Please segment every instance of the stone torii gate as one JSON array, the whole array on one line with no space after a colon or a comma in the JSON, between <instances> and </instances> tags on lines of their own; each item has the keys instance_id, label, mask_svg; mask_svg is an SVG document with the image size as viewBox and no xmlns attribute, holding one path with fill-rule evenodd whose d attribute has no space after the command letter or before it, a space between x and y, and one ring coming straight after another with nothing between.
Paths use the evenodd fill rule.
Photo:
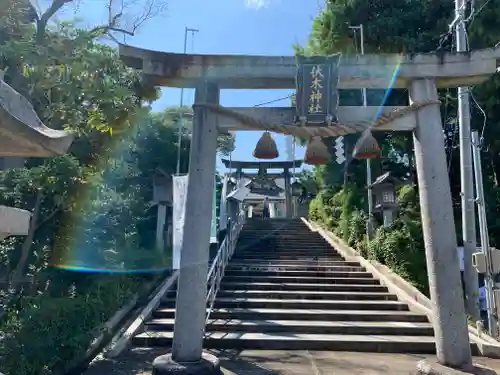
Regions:
<instances>
[{"instance_id":1,"label":"stone torii gate","mask_svg":"<svg viewBox=\"0 0 500 375\"><path fill-rule=\"evenodd\" d=\"M255 169L260 170L261 167L265 170L270 169L283 169L283 173L282 175L285 181L285 207L286 217L291 217L293 212L291 188L291 177L290 169L302 167L302 160L288 161L234 161L226 159L221 159L226 168L235 168L238 178L240 179L244 176L243 169Z\"/></svg>"},{"instance_id":2,"label":"stone torii gate","mask_svg":"<svg viewBox=\"0 0 500 375\"><path fill-rule=\"evenodd\" d=\"M409 88L410 107L338 107L336 123L331 126L311 129L295 125L295 108L224 108L219 105L219 89L296 89L297 60L291 56L199 55L156 52L120 44L120 54L127 65L140 70L151 84L161 86L196 88L185 225L190 230L185 232L177 297L173 350L172 355L157 358L154 365L156 374L166 374L188 368L195 374L195 367L205 368L201 373L208 374L216 365L217 359L202 352L205 318L206 279L208 267L208 252L205 245L209 242L212 183L215 166L217 133L238 130L268 130L308 137L312 135L335 136L364 131L370 127L374 130L395 131L413 131L415 156L418 178L430 294L433 305L433 320L438 361L442 364L454 367L466 367L471 365L471 354L456 251L456 237L437 89L479 84L496 72L500 57L500 48L479 50L472 53L418 54L405 56L392 54L343 57L338 69L338 89L370 89Z\"/></svg>"}]
</instances>

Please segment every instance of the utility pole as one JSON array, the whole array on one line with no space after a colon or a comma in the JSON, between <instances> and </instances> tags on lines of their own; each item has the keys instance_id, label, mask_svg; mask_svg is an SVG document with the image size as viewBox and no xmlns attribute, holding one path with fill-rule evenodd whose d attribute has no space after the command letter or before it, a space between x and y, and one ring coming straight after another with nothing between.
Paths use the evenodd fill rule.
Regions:
<instances>
[{"instance_id":1,"label":"utility pole","mask_svg":"<svg viewBox=\"0 0 500 375\"><path fill-rule=\"evenodd\" d=\"M486 264L485 285L488 316L488 327L490 335L494 337L498 337L498 318L496 311L497 301L495 301L494 291L495 287L495 277L492 265L492 251L490 247L486 215L484 195L482 170L480 154L480 143L477 131L473 131L472 134L472 140L474 167L476 186L476 200L478 208L478 212L481 246L482 250L485 256Z\"/></svg>"},{"instance_id":2,"label":"utility pole","mask_svg":"<svg viewBox=\"0 0 500 375\"><path fill-rule=\"evenodd\" d=\"M180 160L181 152L182 132L184 128L184 112L183 108L184 104L184 88L181 88L180 101L180 112L181 110L178 129L178 143L177 158L176 175L180 175ZM185 27L184 40L184 44L183 53L186 54L187 50L187 43L188 33L191 32L191 38L194 38L194 34L200 30L191 28Z\"/></svg>"},{"instance_id":3,"label":"utility pole","mask_svg":"<svg viewBox=\"0 0 500 375\"><path fill-rule=\"evenodd\" d=\"M372 183L372 176L371 159L366 159L366 165L367 187L368 211L367 234L369 240L373 230L373 197L371 185ZM364 55L364 31L363 24L355 26L349 26L350 29L354 30L356 37L356 31L359 30L360 32L360 49L361 55ZM366 107L367 105L367 97L366 88L361 88L362 92L363 106Z\"/></svg>"},{"instance_id":4,"label":"utility pole","mask_svg":"<svg viewBox=\"0 0 500 375\"><path fill-rule=\"evenodd\" d=\"M476 320L480 318L478 292L479 292L478 277L477 273L472 264L472 254L477 251L476 244L475 212L474 197L474 181L472 159L472 153L470 119L470 108L469 87L458 87L458 109L460 148L461 192L462 225L463 241L464 271L466 310L468 314ZM468 44L465 17L466 0L455 0L455 8L456 48L457 52L468 52Z\"/></svg>"}]
</instances>

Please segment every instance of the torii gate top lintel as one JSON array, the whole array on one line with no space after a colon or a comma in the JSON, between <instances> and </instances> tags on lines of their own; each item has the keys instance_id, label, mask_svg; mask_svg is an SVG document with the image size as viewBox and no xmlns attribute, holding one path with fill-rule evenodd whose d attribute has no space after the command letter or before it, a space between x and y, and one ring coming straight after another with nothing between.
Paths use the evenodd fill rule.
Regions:
<instances>
[{"instance_id":1,"label":"torii gate top lintel","mask_svg":"<svg viewBox=\"0 0 500 375\"><path fill-rule=\"evenodd\" d=\"M294 89L297 65L295 57L291 56L216 55L184 54L155 51L120 44L119 52L124 62L129 66L141 70L151 83L158 86L181 87L194 87L201 78L213 80L222 89ZM339 68L339 89L358 88L407 88L410 81L421 78L435 77L437 87L453 87L473 85L480 83L496 72L500 62L500 47L478 50L471 53L429 53L409 55L385 54L354 56L343 56Z\"/></svg>"},{"instance_id":2,"label":"torii gate top lintel","mask_svg":"<svg viewBox=\"0 0 500 375\"><path fill-rule=\"evenodd\" d=\"M261 168L268 169L283 169L299 168L302 166L303 160L287 161L234 161L226 159L221 159L226 168L232 167L238 169L257 169Z\"/></svg>"}]
</instances>

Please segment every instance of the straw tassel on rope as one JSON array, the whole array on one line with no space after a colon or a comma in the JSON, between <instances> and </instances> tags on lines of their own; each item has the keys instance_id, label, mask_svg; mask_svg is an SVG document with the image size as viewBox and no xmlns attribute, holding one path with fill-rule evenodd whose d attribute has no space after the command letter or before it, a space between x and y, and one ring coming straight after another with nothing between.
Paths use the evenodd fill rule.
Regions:
<instances>
[{"instance_id":1,"label":"straw tassel on rope","mask_svg":"<svg viewBox=\"0 0 500 375\"><path fill-rule=\"evenodd\" d=\"M377 141L369 129L366 129L356 143L354 147L353 153L353 157L357 159L374 159L380 157L381 154L381 150Z\"/></svg>"},{"instance_id":2,"label":"straw tassel on rope","mask_svg":"<svg viewBox=\"0 0 500 375\"><path fill-rule=\"evenodd\" d=\"M275 159L279 157L279 152L276 143L271 134L267 131L265 131L257 143L254 151L253 156L258 159Z\"/></svg>"},{"instance_id":3,"label":"straw tassel on rope","mask_svg":"<svg viewBox=\"0 0 500 375\"><path fill-rule=\"evenodd\" d=\"M304 162L310 165L323 165L328 163L331 155L321 137L317 136L311 138L307 145L307 146L304 158Z\"/></svg>"}]
</instances>

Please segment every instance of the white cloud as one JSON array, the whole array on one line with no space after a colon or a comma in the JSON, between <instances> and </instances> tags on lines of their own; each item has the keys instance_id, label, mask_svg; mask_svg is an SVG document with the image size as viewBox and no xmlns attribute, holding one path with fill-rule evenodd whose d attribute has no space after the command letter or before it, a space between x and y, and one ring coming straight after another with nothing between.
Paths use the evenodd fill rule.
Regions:
<instances>
[{"instance_id":1,"label":"white cloud","mask_svg":"<svg viewBox=\"0 0 500 375\"><path fill-rule=\"evenodd\" d=\"M267 7L270 3L270 0L245 0L246 7L253 9L257 9L256 10Z\"/></svg>"}]
</instances>

